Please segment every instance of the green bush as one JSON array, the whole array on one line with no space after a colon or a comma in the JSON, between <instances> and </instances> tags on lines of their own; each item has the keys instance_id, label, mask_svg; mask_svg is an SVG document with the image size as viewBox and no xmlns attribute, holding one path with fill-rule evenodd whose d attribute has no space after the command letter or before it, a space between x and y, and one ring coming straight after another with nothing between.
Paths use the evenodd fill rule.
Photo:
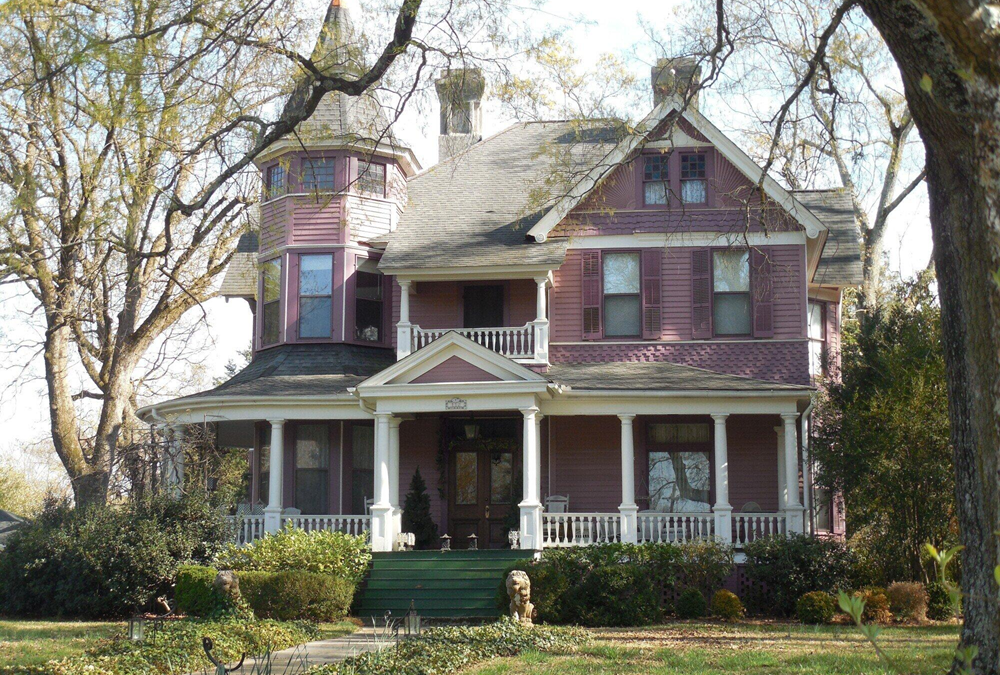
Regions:
<instances>
[{"instance_id":1,"label":"green bush","mask_svg":"<svg viewBox=\"0 0 1000 675\"><path fill-rule=\"evenodd\" d=\"M229 545L218 556L216 566L222 570L276 572L295 570L326 574L351 581L355 584L360 583L371 561L367 535L354 536L332 531L307 531L289 526L274 534L268 534L248 546Z\"/></svg>"},{"instance_id":2,"label":"green bush","mask_svg":"<svg viewBox=\"0 0 1000 675\"><path fill-rule=\"evenodd\" d=\"M862 617L865 622L870 622L882 624L890 622L892 617L889 600L885 589L877 587L872 587L855 593L855 595L864 599L865 604Z\"/></svg>"},{"instance_id":3,"label":"green bush","mask_svg":"<svg viewBox=\"0 0 1000 675\"><path fill-rule=\"evenodd\" d=\"M335 577L331 575L293 570L282 572L238 572L241 594L258 618L281 620L306 620L320 622L338 621L346 616L354 596L356 586L352 581Z\"/></svg>"},{"instance_id":4,"label":"green bush","mask_svg":"<svg viewBox=\"0 0 1000 675\"><path fill-rule=\"evenodd\" d=\"M671 599L685 586L699 587L707 597L720 588L733 570L733 553L731 548L715 542L680 544L665 543L635 545L612 544L562 549L550 549L543 552L539 561L520 561L511 568L526 571L532 583L532 599L541 623L599 625L598 621L606 621L605 625L630 625L649 623L653 615L645 599L651 595L658 601L663 598ZM625 578L635 580L635 598L639 605L632 611L622 609L612 613L604 608L613 601L599 588L602 580L616 583ZM503 582L498 586L497 607L505 610L509 602ZM611 573L602 571L609 568L627 571Z\"/></svg>"},{"instance_id":5,"label":"green bush","mask_svg":"<svg viewBox=\"0 0 1000 675\"><path fill-rule=\"evenodd\" d=\"M737 595L725 589L719 589L713 596L711 604L711 611L713 615L725 621L731 622L740 620L745 614L745 608Z\"/></svg>"},{"instance_id":6,"label":"green bush","mask_svg":"<svg viewBox=\"0 0 1000 675\"><path fill-rule=\"evenodd\" d=\"M166 622L158 632L154 641L135 643L128 640L124 632L113 639L103 641L80 656L67 657L28 669L22 667L8 669L0 665L0 675L165 675L173 673L192 673L215 672L202 650L202 637L210 637L215 645L214 653L228 663L235 663L243 653L253 656L285 649L316 638L319 632L314 625L306 623L282 623L271 621L253 621L184 619Z\"/></svg>"},{"instance_id":7,"label":"green bush","mask_svg":"<svg viewBox=\"0 0 1000 675\"><path fill-rule=\"evenodd\" d=\"M675 610L678 617L682 619L695 619L703 617L706 613L707 609L707 604L705 599L700 590L696 588L686 588L679 596L675 605Z\"/></svg>"},{"instance_id":8,"label":"green bush","mask_svg":"<svg viewBox=\"0 0 1000 675\"><path fill-rule=\"evenodd\" d=\"M853 553L840 541L794 534L787 536L778 536L762 538L747 544L744 550L746 557L744 572L751 585L751 592L745 597L754 612L787 616L794 615L798 598L811 591L822 591L830 593L855 587L855 563Z\"/></svg>"},{"instance_id":9,"label":"green bush","mask_svg":"<svg viewBox=\"0 0 1000 675\"><path fill-rule=\"evenodd\" d=\"M952 599L947 588L943 583L937 582L931 582L926 587L928 597L927 614L928 618L938 621L945 621L955 618L955 609L952 603Z\"/></svg>"},{"instance_id":10,"label":"green bush","mask_svg":"<svg viewBox=\"0 0 1000 675\"><path fill-rule=\"evenodd\" d=\"M831 622L836 612L836 604L834 598L828 593L821 591L811 591L801 596L796 605L796 615L801 623L819 625L826 624Z\"/></svg>"},{"instance_id":11,"label":"green bush","mask_svg":"<svg viewBox=\"0 0 1000 675\"><path fill-rule=\"evenodd\" d=\"M168 595L180 565L208 562L231 536L231 528L219 511L197 496L179 500L160 498L116 506L73 509L66 505L49 505L39 517L16 531L9 539L0 560L0 613L10 616L29 616L97 618L124 617L149 606L159 595Z\"/></svg>"},{"instance_id":12,"label":"green bush","mask_svg":"<svg viewBox=\"0 0 1000 675\"><path fill-rule=\"evenodd\" d=\"M396 646L362 654L340 663L320 666L310 671L310 675L446 675L495 658L512 657L528 651L548 652L571 649L584 639L584 635L570 629L541 626L526 628L508 618L493 624L470 627L446 627L430 629L420 637L399 641Z\"/></svg>"},{"instance_id":13,"label":"green bush","mask_svg":"<svg viewBox=\"0 0 1000 675\"><path fill-rule=\"evenodd\" d=\"M659 597L648 574L638 566L603 566L592 571L574 592L576 602L579 606L578 624L586 626L598 627L639 626L654 623L661 617Z\"/></svg>"},{"instance_id":14,"label":"green bush","mask_svg":"<svg viewBox=\"0 0 1000 675\"><path fill-rule=\"evenodd\" d=\"M193 566L182 566L178 571L174 594L176 609L179 613L191 616L204 617L212 616L222 610L225 605L225 599L214 588L213 583L218 573L213 567Z\"/></svg>"},{"instance_id":15,"label":"green bush","mask_svg":"<svg viewBox=\"0 0 1000 675\"><path fill-rule=\"evenodd\" d=\"M919 582L895 582L887 588L886 593L889 603L891 613L902 620L922 621L927 618L928 594L923 584Z\"/></svg>"}]
</instances>

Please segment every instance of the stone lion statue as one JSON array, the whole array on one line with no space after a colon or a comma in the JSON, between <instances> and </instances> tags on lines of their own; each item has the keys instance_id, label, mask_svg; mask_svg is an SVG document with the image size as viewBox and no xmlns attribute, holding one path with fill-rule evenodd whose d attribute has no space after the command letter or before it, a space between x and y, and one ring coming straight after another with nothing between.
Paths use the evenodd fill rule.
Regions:
<instances>
[{"instance_id":1,"label":"stone lion statue","mask_svg":"<svg viewBox=\"0 0 1000 675\"><path fill-rule=\"evenodd\" d=\"M509 609L512 617L524 625L531 625L534 614L534 607L530 600L530 592L531 586L530 579L525 571L515 570L509 573L506 580L506 587L510 602Z\"/></svg>"},{"instance_id":2,"label":"stone lion statue","mask_svg":"<svg viewBox=\"0 0 1000 675\"><path fill-rule=\"evenodd\" d=\"M213 583L214 589L222 596L232 601L237 601L240 597L239 581L236 573L232 571L219 571Z\"/></svg>"}]
</instances>

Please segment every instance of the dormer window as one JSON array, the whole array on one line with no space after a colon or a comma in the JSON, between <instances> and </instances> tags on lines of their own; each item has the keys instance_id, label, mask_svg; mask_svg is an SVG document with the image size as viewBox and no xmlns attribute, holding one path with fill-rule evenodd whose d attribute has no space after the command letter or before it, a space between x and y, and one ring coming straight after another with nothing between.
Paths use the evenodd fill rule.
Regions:
<instances>
[{"instance_id":1,"label":"dormer window","mask_svg":"<svg viewBox=\"0 0 1000 675\"><path fill-rule=\"evenodd\" d=\"M308 254L299 256L299 337L309 339L331 337L332 318L333 256L329 254Z\"/></svg>"},{"instance_id":2,"label":"dormer window","mask_svg":"<svg viewBox=\"0 0 1000 675\"><path fill-rule=\"evenodd\" d=\"M667 199L669 192L669 172L668 167L669 155L659 154L644 156L643 188L644 192L644 204L649 205L664 205L668 203Z\"/></svg>"},{"instance_id":3,"label":"dormer window","mask_svg":"<svg viewBox=\"0 0 1000 675\"><path fill-rule=\"evenodd\" d=\"M265 198L270 199L284 194L286 189L286 174L285 167L279 163L271 166L267 168L265 176Z\"/></svg>"},{"instance_id":4,"label":"dormer window","mask_svg":"<svg viewBox=\"0 0 1000 675\"><path fill-rule=\"evenodd\" d=\"M465 101L459 101L457 102L452 102L450 108L450 118L448 128L444 133L461 134L467 134L472 132L472 125L471 102Z\"/></svg>"},{"instance_id":5,"label":"dormer window","mask_svg":"<svg viewBox=\"0 0 1000 675\"><path fill-rule=\"evenodd\" d=\"M308 192L319 191L324 191L329 192L334 190L334 179L335 161L332 159L304 159L302 166L303 189Z\"/></svg>"},{"instance_id":6,"label":"dormer window","mask_svg":"<svg viewBox=\"0 0 1000 675\"><path fill-rule=\"evenodd\" d=\"M262 263L262 297L261 342L263 346L271 345L277 343L280 338L281 258L275 258Z\"/></svg>"},{"instance_id":7,"label":"dormer window","mask_svg":"<svg viewBox=\"0 0 1000 675\"><path fill-rule=\"evenodd\" d=\"M682 202L686 204L707 204L707 189L706 156L703 152L694 154L681 154L681 169L680 174Z\"/></svg>"},{"instance_id":8,"label":"dormer window","mask_svg":"<svg viewBox=\"0 0 1000 675\"><path fill-rule=\"evenodd\" d=\"M380 197L385 197L386 169L386 165L378 163L359 161L358 165L357 192L363 194Z\"/></svg>"}]
</instances>

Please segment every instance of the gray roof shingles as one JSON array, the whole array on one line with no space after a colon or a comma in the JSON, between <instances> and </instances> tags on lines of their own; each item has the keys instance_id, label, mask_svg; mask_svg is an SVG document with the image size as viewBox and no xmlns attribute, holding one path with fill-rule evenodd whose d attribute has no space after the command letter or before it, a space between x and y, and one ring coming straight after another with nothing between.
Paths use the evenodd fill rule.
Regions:
<instances>
[{"instance_id":1,"label":"gray roof shingles","mask_svg":"<svg viewBox=\"0 0 1000 675\"><path fill-rule=\"evenodd\" d=\"M861 249L851 195L841 188L829 190L805 190L793 192L794 196L828 227L828 236L813 280L816 284L835 286L860 286L863 280L863 268L861 260Z\"/></svg>"},{"instance_id":2,"label":"gray roof shingles","mask_svg":"<svg viewBox=\"0 0 1000 675\"><path fill-rule=\"evenodd\" d=\"M409 202L380 262L380 268L387 270L413 268L532 265L557 267L563 261L568 241L555 239L542 243L527 240L526 233L550 208L553 200L545 198L546 192L563 193L556 185L567 183L593 166L613 145L616 131L610 127L581 128L576 122L530 122L516 124L420 174L408 182Z\"/></svg>"},{"instance_id":3,"label":"gray roof shingles","mask_svg":"<svg viewBox=\"0 0 1000 675\"><path fill-rule=\"evenodd\" d=\"M567 385L574 389L585 390L711 391L766 391L809 392L811 387L758 380L667 362L597 362L593 363L576 363L554 364L548 370L547 377L556 384Z\"/></svg>"}]
</instances>

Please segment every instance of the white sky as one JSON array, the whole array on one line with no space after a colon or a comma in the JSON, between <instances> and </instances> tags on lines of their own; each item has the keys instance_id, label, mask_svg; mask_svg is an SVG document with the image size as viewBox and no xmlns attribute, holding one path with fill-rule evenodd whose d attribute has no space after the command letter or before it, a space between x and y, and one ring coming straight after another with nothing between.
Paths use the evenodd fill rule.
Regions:
<instances>
[{"instance_id":1,"label":"white sky","mask_svg":"<svg viewBox=\"0 0 1000 675\"><path fill-rule=\"evenodd\" d=\"M575 55L585 62L591 62L604 52L625 53L645 38L639 24L639 17L654 25L668 25L674 18L676 0L661 2L618 0L613 3L596 0L548 0L540 11L529 8L529 0L518 11L537 11L538 21L567 28L569 37L575 46ZM39 358L28 348L13 351L9 348L1 352L4 365L0 365L0 457L17 457L23 444L44 441L48 434L47 403ZM248 346L251 329L251 315L245 302L216 299L205 304L207 323L204 330L207 344L201 376L188 393L202 388L223 371L225 364ZM892 216L886 242L892 267L906 276L926 266L931 250L926 192L921 185ZM38 331L24 313L32 307L15 287L0 286L0 342L6 345L24 345L38 341ZM425 167L435 163L437 154L436 113L419 117L411 112L400 121L397 132L412 148ZM499 115L498 107L487 102L484 133L490 135L510 124ZM728 131L725 111L719 112L719 102L704 94L702 109L724 131ZM635 72L644 80L648 79L649 64L634 61ZM587 16L593 20L583 24L568 17Z\"/></svg>"}]
</instances>

